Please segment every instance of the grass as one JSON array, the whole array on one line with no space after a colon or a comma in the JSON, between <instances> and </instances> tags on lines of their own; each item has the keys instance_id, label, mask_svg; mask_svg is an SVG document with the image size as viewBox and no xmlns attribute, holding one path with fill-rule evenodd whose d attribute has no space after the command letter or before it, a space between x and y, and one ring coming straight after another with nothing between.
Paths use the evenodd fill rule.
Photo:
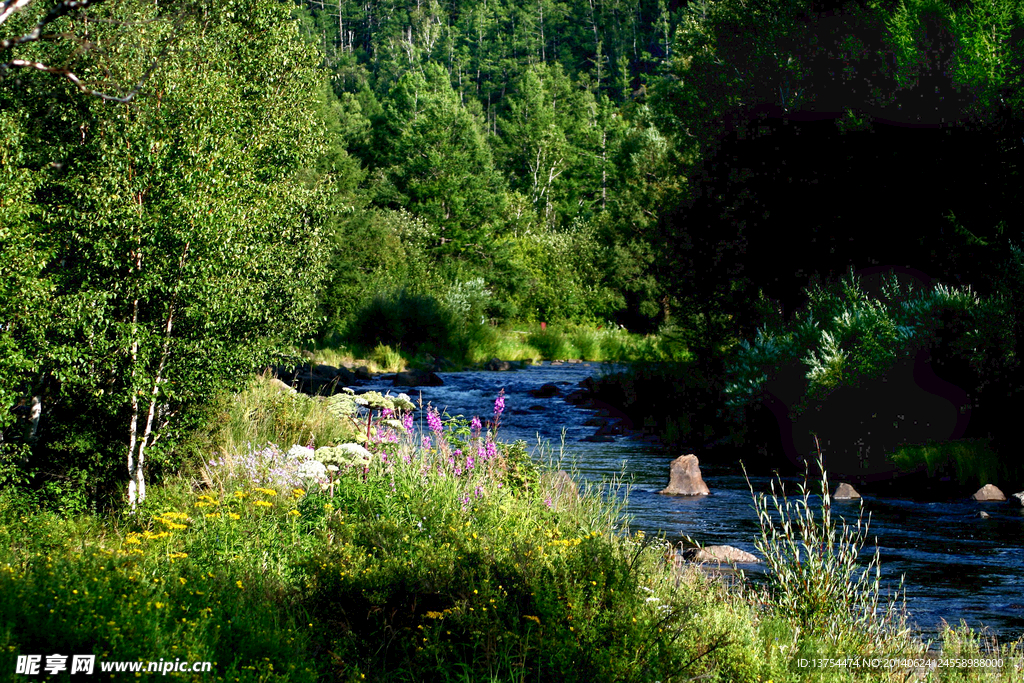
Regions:
<instances>
[{"instance_id":1,"label":"grass","mask_svg":"<svg viewBox=\"0 0 1024 683\"><path fill-rule=\"evenodd\" d=\"M888 457L904 472L926 471L929 477L948 476L959 485L980 487L985 484L1014 485L1022 473L1020 467L1008 462L993 450L989 439L964 439L954 441L902 446Z\"/></svg>"},{"instance_id":2,"label":"grass","mask_svg":"<svg viewBox=\"0 0 1024 683\"><path fill-rule=\"evenodd\" d=\"M11 490L0 495L0 670L12 671L18 654L96 654L98 662L176 658L215 662L211 673L175 676L180 681L358 681L701 681L745 682L907 680L900 672L883 669L812 669L800 664L801 658L881 655L911 652L908 638L871 639L851 621L842 639L830 640L757 591L732 587L692 567L673 569L666 540L631 532L621 513L624 499L613 486L566 487L564 476L530 456L522 443L503 444L474 424L430 414L419 432L382 421L372 426L371 464L337 471L330 482L307 480L300 485L269 469L258 484L235 458L202 465L150 490L150 497L136 514L65 518L27 505ZM316 412L294 394L268 395L259 384L229 400L225 415L236 424L211 433L216 449L236 448L245 439L266 437L286 450L295 435L302 439ZM944 646L966 659L992 646L964 630L947 633ZM1009 672L979 677L963 670L943 669L931 676L934 681L1013 680ZM315 437L319 445L344 436L325 421ZM1020 655L1019 646L999 646L1007 657ZM66 672L53 680L73 680Z\"/></svg>"},{"instance_id":3,"label":"grass","mask_svg":"<svg viewBox=\"0 0 1024 683\"><path fill-rule=\"evenodd\" d=\"M444 356L443 350L418 345L414 351L379 343L374 348L350 341L342 343L336 339L311 349L315 362L339 367L364 365L373 373L398 372L414 367L430 367L438 355L458 366L480 365L493 358L509 361L524 362L579 360L598 362L665 361L689 359L689 355L681 345L668 336L635 334L613 327L566 324L551 324L542 329L537 325L513 325L502 327L478 325L468 330L462 347L466 349L461 358Z\"/></svg>"}]
</instances>

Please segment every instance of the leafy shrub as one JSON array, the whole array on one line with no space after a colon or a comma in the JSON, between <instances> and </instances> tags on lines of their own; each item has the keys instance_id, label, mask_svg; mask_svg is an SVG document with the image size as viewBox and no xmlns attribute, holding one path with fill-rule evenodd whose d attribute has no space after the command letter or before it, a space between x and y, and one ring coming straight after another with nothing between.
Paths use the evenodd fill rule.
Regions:
<instances>
[{"instance_id":1,"label":"leafy shrub","mask_svg":"<svg viewBox=\"0 0 1024 683\"><path fill-rule=\"evenodd\" d=\"M573 347L565 333L550 328L534 330L527 338L527 343L536 348L544 358L554 360L574 358L578 356L577 350Z\"/></svg>"},{"instance_id":2,"label":"leafy shrub","mask_svg":"<svg viewBox=\"0 0 1024 683\"><path fill-rule=\"evenodd\" d=\"M348 328L348 336L350 340L366 348L373 348L380 344L407 350L423 349L453 357L463 358L465 349L465 341L457 318L439 299L426 294L415 294L404 288L399 290L378 294L356 311L354 318Z\"/></svg>"},{"instance_id":3,"label":"leafy shrub","mask_svg":"<svg viewBox=\"0 0 1024 683\"><path fill-rule=\"evenodd\" d=\"M998 299L982 299L968 288L947 287L941 284L921 293L900 285L894 275L883 283L878 299L867 294L858 278L851 275L828 287L815 286L808 291L808 305L789 322L776 321L758 329L754 342L742 340L729 365L730 382L725 389L728 403L735 408L753 404L764 395L766 384L787 367L802 366L805 380L804 402L796 410L800 412L808 400L823 399L838 387L853 386L884 376L901 359L911 358L919 349L940 347L938 352L959 358L969 365L979 379L1000 374L1016 363L1012 354L1012 317Z\"/></svg>"}]
</instances>

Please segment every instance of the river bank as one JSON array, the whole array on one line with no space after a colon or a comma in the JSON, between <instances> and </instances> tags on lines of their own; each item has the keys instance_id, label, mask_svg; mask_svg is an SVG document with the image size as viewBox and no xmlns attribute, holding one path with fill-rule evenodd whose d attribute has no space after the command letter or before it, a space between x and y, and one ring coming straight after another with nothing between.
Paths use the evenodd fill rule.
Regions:
<instances>
[{"instance_id":1,"label":"river bank","mask_svg":"<svg viewBox=\"0 0 1024 683\"><path fill-rule=\"evenodd\" d=\"M492 396L504 388L508 409L501 426L504 439L525 441L536 454L538 441L550 444L556 453L562 449L562 467L573 472L580 480L596 483L621 475L631 482L633 492L624 511L633 517L632 526L652 535L664 533L675 542L688 536L704 544L729 544L753 553L757 520L751 508L751 495L738 464L742 459L757 493L770 492L773 463L784 460L780 453L766 464L760 451L721 447L688 451L697 453L712 495L697 500L657 495L668 482L668 463L682 452L656 441L639 429L611 430L595 441L593 437L602 427L620 425L627 417L613 406L578 403L578 391L606 367L595 363L538 363L517 371L439 372L444 385L411 389L391 386L392 380L359 383L357 391L405 392L453 415L487 414ZM956 625L962 618L975 627L986 626L1012 640L1024 632L1024 608L1018 603L1024 566L1017 554L1024 545L1024 513L1008 504L979 503L969 500L973 489L963 487L942 500L922 500L906 491L864 491L866 512L872 515L872 537L878 536L885 585L895 587L905 574L909 608L920 629L933 634L940 632L942 619ZM837 509L852 522L858 506L836 501ZM792 492L802 480L791 472L784 477ZM558 393L545 396L544 386L554 387ZM991 516L985 520L978 516L983 510Z\"/></svg>"}]
</instances>

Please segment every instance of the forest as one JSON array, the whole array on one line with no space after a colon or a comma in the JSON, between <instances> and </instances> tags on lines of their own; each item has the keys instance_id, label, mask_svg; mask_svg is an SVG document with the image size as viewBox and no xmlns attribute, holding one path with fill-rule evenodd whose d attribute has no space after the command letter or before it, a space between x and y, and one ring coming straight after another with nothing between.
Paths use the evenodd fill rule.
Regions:
<instances>
[{"instance_id":1,"label":"forest","mask_svg":"<svg viewBox=\"0 0 1024 683\"><path fill-rule=\"evenodd\" d=\"M6 480L28 477L95 503L123 482L122 448L132 453L133 477L181 462L182 444L215 394L303 343L378 345L466 360L470 347L509 324L563 323L665 335L683 346L688 364L653 372L690 415L682 431L666 406L645 406L675 439L778 446L778 430L822 407L896 410L876 386L917 367L960 389L953 401L969 422L933 433L886 437L875 451L915 440L973 438L1007 446L1007 416L1021 407L1020 315L1024 270L1020 249L1021 6L1014 2L535 2L338 2L151 5L109 1L81 6L7 1L3 6L0 209L0 363ZM28 447L45 455L47 473L14 465ZM807 452L808 435L832 423L811 423L787 449Z\"/></svg>"},{"instance_id":2,"label":"forest","mask_svg":"<svg viewBox=\"0 0 1024 683\"><path fill-rule=\"evenodd\" d=\"M570 558L517 580L526 546L471 577L426 589L427 574L357 585L346 548L382 548L405 533L376 523L340 533L344 513L366 522L389 508L377 460L327 499L213 477L211 457L260 452L257 436L316 450L357 437L338 424L337 404L270 396L253 376L267 368L308 363L301 352L395 353L424 366L444 358L453 368L498 356L516 329L643 337L649 352L604 352L604 360L637 361L599 384L671 446L760 455L768 468L813 453L818 435L832 453L830 466L867 481L910 470L1018 487L1024 474L1012 418L1024 409L1024 3L1019 0L0 0L0 514L6 539L31 510L55 530L77 515L128 515L114 533L125 555L144 540L168 544L147 560L183 585L232 537L239 564L214 580L222 591L264 580L288 611L282 624L269 625L237 596L253 620L231 673L269 646L257 634L299 628L339 628L274 645L274 662L315 652L319 673L278 673L280 680L389 680L383 671L461 660L469 673L495 666L542 677L571 670L606 671L607 680L653 680L681 662L713 668L717 680L800 679L790 654L732 655L724 626L678 653L657 613L630 612L641 602L649 540L617 541L593 550L597 565ZM490 431L454 423L445 448L502 458L503 495L533 491L535 507L517 523L530 545L534 530L599 545L613 525L597 507L547 517L552 483L510 444L497 456ZM193 548L160 539L185 528L179 507L225 505L217 520L237 519L306 553L296 527L348 540L302 565L275 555L273 570L243 563L247 540L211 528ZM775 627L807 652L842 652L841 617L805 611L791 631L722 600L715 623L754 623L746 652ZM527 646L495 661L505 633L531 634L572 600L594 609L549 655ZM453 592L462 580L515 607L519 625L482 624ZM362 648L381 634L428 628L438 642L366 658ZM361 408L380 445L403 409L382 399ZM343 614L346 595L383 620L364 634ZM424 568L462 566L432 544L418 546ZM466 512L473 488L431 513L450 521ZM418 596L415 625L396 616L402 590ZM553 575L566 581L554 602L531 601ZM12 643L50 643L45 632L0 631ZM648 630L600 622L601 608L632 617ZM50 553L41 526L17 553ZM231 652L229 643L194 635L197 652ZM43 595L57 579L21 558ZM0 623L17 623L16 598L0 601ZM479 560L475 539L438 535ZM447 643L441 614L469 640ZM630 660L631 642L652 644L643 660ZM446 664L422 680L456 680ZM296 585L313 601L288 602ZM611 595L619 591L641 596L627 605ZM399 482L416 499L416 477Z\"/></svg>"}]
</instances>

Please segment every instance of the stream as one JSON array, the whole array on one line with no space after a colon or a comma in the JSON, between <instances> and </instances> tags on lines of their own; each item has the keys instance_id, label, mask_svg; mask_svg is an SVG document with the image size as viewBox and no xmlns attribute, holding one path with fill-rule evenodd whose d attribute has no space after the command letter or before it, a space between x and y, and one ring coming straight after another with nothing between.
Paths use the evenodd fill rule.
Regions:
<instances>
[{"instance_id":1,"label":"stream","mask_svg":"<svg viewBox=\"0 0 1024 683\"><path fill-rule=\"evenodd\" d=\"M444 386L404 389L373 381L356 386L357 394L367 390L404 392L454 416L491 418L497 392L504 387L507 402L498 437L502 441L526 440L535 459L547 461L552 450L557 461L564 431L563 469L572 471L577 481L599 483L622 473L631 485L626 513L631 517L630 529L664 535L674 543L686 535L703 545L728 544L759 555L753 543L760 532L744 473L731 468L702 465L702 474L713 495L691 498L658 495L667 484L670 461L680 453L668 453L656 444L622 435L607 443L583 441L597 429L583 424L597 413L569 404L562 397L588 376L601 374L600 363L543 363L513 371L499 372L477 371L440 373ZM877 539L881 561L883 590L893 590L903 575L909 619L926 637L937 633L943 620L954 626L962 621L974 629L984 628L1004 643L1024 636L1024 510L1005 503L977 503L969 499L936 503L864 496L864 512L871 515L869 539L861 557L867 561ZM859 508L856 502L834 501L833 511L855 526ZM547 383L557 384L563 396L536 399L527 392ZM769 477L750 477L755 492L770 492ZM756 564L743 567L754 580L765 571ZM799 479L785 479L787 492L796 492ZM991 515L987 520L978 516L982 509ZM538 449L538 439L550 448Z\"/></svg>"}]
</instances>

